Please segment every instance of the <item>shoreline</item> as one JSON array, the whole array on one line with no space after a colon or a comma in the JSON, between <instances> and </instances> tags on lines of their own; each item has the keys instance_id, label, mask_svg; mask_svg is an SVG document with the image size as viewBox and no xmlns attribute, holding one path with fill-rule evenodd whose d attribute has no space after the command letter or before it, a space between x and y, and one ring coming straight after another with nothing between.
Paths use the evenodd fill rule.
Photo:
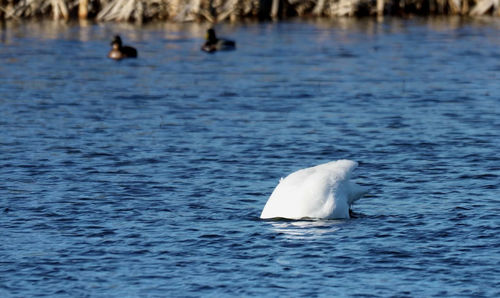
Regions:
<instances>
[{"instance_id":1,"label":"shoreline","mask_svg":"<svg viewBox=\"0 0 500 298\"><path fill-rule=\"evenodd\" d=\"M222 22L239 22L247 20L266 21L288 20L293 18L308 19L324 18L333 19L344 17L358 18L363 17L373 17L396 16L402 17L423 16L461 16L468 17L489 16L500 17L500 6L496 7L493 0L417 0L412 2L400 0L227 0L97 0L44 0L33 2L28 2L20 0L0 0L0 20L4 21L9 20L47 19L60 20L85 20L101 22L131 22L140 24L159 21L184 23L185 22L206 22L215 24Z\"/></svg>"}]
</instances>

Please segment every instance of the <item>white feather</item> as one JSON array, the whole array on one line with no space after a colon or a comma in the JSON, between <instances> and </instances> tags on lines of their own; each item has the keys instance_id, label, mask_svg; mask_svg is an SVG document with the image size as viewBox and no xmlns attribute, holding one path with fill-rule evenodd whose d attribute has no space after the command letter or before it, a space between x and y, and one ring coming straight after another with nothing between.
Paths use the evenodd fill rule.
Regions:
<instances>
[{"instance_id":1,"label":"white feather","mask_svg":"<svg viewBox=\"0 0 500 298\"><path fill-rule=\"evenodd\" d=\"M340 160L330 162L313 167L302 169L293 173L282 179L272 193L265 206L260 217L263 219L276 218L298 219L307 218L319 219L332 218L349 218L349 209L352 204L367 192L367 188L349 181L352 171L357 167L358 163L350 160Z\"/></svg>"}]
</instances>

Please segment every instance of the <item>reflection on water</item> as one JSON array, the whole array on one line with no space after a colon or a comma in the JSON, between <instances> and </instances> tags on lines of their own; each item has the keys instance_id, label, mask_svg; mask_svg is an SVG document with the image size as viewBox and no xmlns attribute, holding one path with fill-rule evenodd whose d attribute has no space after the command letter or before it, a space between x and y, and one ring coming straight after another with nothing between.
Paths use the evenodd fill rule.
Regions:
<instances>
[{"instance_id":1,"label":"reflection on water","mask_svg":"<svg viewBox=\"0 0 500 298\"><path fill-rule=\"evenodd\" d=\"M28 21L20 23L12 21L8 21L0 25L1 42L9 42L15 36L21 36L25 35L36 36L41 39L56 39L61 38L78 40L84 42L111 36L118 32L127 36L132 40L147 40L147 31L164 31L166 39L176 40L179 36L203 38L206 30L212 24L198 23L166 23L160 22L147 24L140 26L129 23L100 24L86 20L67 22L59 20L44 20L42 21ZM486 17L471 19L466 19L459 17L432 17L418 18L407 20L396 18L386 18L380 22L369 18L360 20L352 18L320 19L314 19L303 22L319 30L315 35L316 41L332 38L328 32L333 28L345 33L336 36L342 40L349 40L354 32L362 33L368 36L374 36L380 33L405 33L415 25L424 26L436 31L446 31L458 29L465 25L473 27L500 28L500 19L493 17ZM294 21L290 21L282 24L267 23L269 24L258 24L264 34L275 32L277 26L284 25ZM255 26L256 22L248 21L243 23L221 25L227 30L236 29L246 26Z\"/></svg>"},{"instance_id":2,"label":"reflection on water","mask_svg":"<svg viewBox=\"0 0 500 298\"><path fill-rule=\"evenodd\" d=\"M330 234L335 232L339 230L346 222L346 220L312 220L308 221L305 220L301 221L271 221L271 230L276 233L284 235L288 239L311 240L321 238L321 236Z\"/></svg>"}]
</instances>

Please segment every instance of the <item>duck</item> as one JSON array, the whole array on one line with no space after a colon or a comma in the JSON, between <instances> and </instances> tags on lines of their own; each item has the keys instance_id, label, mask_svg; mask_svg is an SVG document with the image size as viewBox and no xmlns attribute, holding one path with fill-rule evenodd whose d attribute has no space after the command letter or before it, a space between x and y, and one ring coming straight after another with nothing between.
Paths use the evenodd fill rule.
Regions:
<instances>
[{"instance_id":1,"label":"duck","mask_svg":"<svg viewBox=\"0 0 500 298\"><path fill-rule=\"evenodd\" d=\"M122 43L121 37L118 35L116 35L111 42L111 47L112 47L108 54L108 58L110 58L116 60L120 60L126 58L135 58L138 56L137 51L136 49L130 46L124 46Z\"/></svg>"},{"instance_id":2,"label":"duck","mask_svg":"<svg viewBox=\"0 0 500 298\"><path fill-rule=\"evenodd\" d=\"M281 180L272 193L263 209L260 218L265 219L281 218L294 220L309 219L347 219L355 217L351 209L352 204L368 192L368 188L350 181L351 174L358 164L357 162L350 160L337 160L296 171Z\"/></svg>"},{"instance_id":3,"label":"duck","mask_svg":"<svg viewBox=\"0 0 500 298\"><path fill-rule=\"evenodd\" d=\"M206 33L206 40L202 47L201 46L201 50L208 53L212 53L218 51L224 51L235 50L236 48L236 42L232 40L227 39L217 38L215 31L213 28L209 28Z\"/></svg>"}]
</instances>

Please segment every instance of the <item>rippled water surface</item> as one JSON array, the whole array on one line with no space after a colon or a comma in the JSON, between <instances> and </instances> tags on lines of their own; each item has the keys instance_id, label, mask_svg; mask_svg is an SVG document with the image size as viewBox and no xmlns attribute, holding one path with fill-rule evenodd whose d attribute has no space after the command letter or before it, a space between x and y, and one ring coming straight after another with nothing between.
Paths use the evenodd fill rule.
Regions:
<instances>
[{"instance_id":1,"label":"rippled water surface","mask_svg":"<svg viewBox=\"0 0 500 298\"><path fill-rule=\"evenodd\" d=\"M500 192L500 21L485 19L474 23L451 19L387 20L379 24L373 20L325 22L218 25L219 35L237 39L237 51L210 55L199 52L206 25L78 25L50 23L7 24L0 32L0 291L1 297L68 296L74 297L319 296L414 297L447 296L500 297ZM344 158L361 162L352 179L372 190L353 207L357 217L349 220L299 221L260 221L259 214L280 177L305 167ZM138 60L117 62L106 59L110 38L116 33L140 51Z\"/></svg>"}]
</instances>

